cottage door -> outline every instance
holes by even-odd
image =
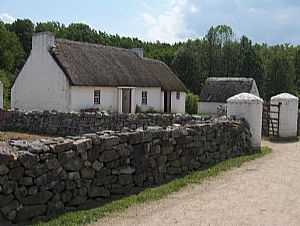
[[[125,113],[131,113],[131,89],[122,89],[122,112]]]
[[[170,113],[171,111],[171,92],[164,92],[164,112],[166,113]]]

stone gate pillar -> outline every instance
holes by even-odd
[[[248,93],[241,93],[239,94],[234,96],[227,99],[227,116],[235,116],[242,117],[249,123],[251,135],[252,135],[251,140],[252,147],[256,149],[260,149],[261,143],[261,136],[262,118],[262,114],[263,100],[260,98],[252,94]]]
[[[297,128],[298,108],[298,104],[299,100],[297,97],[287,93],[283,93],[272,97],[270,103],[278,105],[277,104],[281,103],[280,107],[279,116],[279,136],[282,137],[292,137],[297,136]]]

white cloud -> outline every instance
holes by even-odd
[[[154,15],[149,13],[144,12],[141,17],[145,24],[147,28],[146,34],[144,38],[154,41],[158,40],[173,43],[177,41],[182,41],[188,38],[193,35],[193,32],[188,29],[185,19],[185,16],[190,13],[197,13],[198,8],[189,4],[189,0],[170,0],[166,6],[167,10],[163,13],[158,15]]]
[[[13,23],[16,19],[12,16],[6,13],[0,13],[0,20],[4,22],[5,23]]]

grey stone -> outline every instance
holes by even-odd
[[[83,196],[75,196],[77,197],[73,197],[70,202],[67,203],[67,205],[72,206],[77,206],[83,203],[87,200],[87,197]]]
[[[85,167],[81,169],[81,177],[84,178],[88,178],[86,179],[92,178],[90,179],[94,178],[95,173],[95,169],[91,167]]]
[[[120,175],[118,179],[118,183],[121,185],[125,185],[129,184],[133,182],[133,178],[132,175]]]
[[[14,196],[12,194],[8,195],[4,195],[0,194],[0,208],[1,208],[11,202],[14,198]]]
[[[71,180],[75,180],[80,179],[80,175],[79,172],[69,172],[68,174],[68,178]]]
[[[19,160],[26,169],[29,169],[36,165],[39,161],[39,159],[38,155],[30,153],[31,152],[25,151],[20,151],[19,154]]]
[[[62,152],[58,154],[58,158],[59,162],[63,165],[65,164],[71,159],[75,158],[76,152],[72,150],[70,150],[68,151]]]
[[[30,205],[43,204],[47,202],[53,195],[53,193],[49,191],[42,191],[44,192],[39,192],[36,194],[29,196],[28,196],[22,200],[22,204],[26,205]]]
[[[81,139],[83,140],[78,140],[73,142],[73,150],[74,150],[80,153],[86,152],[88,150],[92,148],[92,140],[90,139]]]
[[[18,187],[16,182],[14,181],[8,181],[4,183],[3,188],[3,193],[6,194],[10,194],[18,189],[16,188]]]
[[[55,145],[50,145],[50,147],[54,153],[59,153],[70,150],[73,146],[73,141],[71,140],[64,140],[64,142],[63,143],[53,144]]]
[[[83,160],[80,158],[76,158],[68,160],[65,164],[63,164],[64,169],[71,171],[77,171],[81,169],[83,164]]]
[[[72,197],[72,193],[69,191],[65,191],[61,193],[61,198],[63,203],[69,202],[70,201]]]
[[[29,146],[27,141],[23,140],[11,140],[10,143],[10,145],[15,147],[19,149],[20,150],[27,150],[27,149]]]
[[[4,175],[8,173],[9,171],[8,167],[4,164],[0,164],[0,175]]]
[[[13,201],[1,208],[1,210],[3,214],[3,215],[7,215],[10,211],[17,209],[18,205],[19,207],[19,202],[17,200],[13,200]]]
[[[51,159],[46,160],[46,164],[49,170],[50,169],[56,169],[60,167],[60,165],[59,161],[55,158]]]
[[[38,190],[38,187],[37,186],[33,186],[29,188],[27,192],[28,195],[32,195],[37,194]]]
[[[15,220],[16,222],[20,222],[31,219],[31,218],[42,215],[46,212],[47,206],[48,205],[36,205],[32,206],[25,206],[19,211]]]
[[[19,167],[17,168],[11,169],[9,173],[9,179],[13,180],[17,180],[23,176],[25,169],[23,167]]]
[[[93,164],[89,161],[84,161],[84,165],[85,167],[89,167]]]
[[[118,159],[119,158],[119,154],[116,151],[112,150],[108,150],[110,151],[105,151],[100,155],[99,160],[103,162],[107,162]]]
[[[21,186],[23,187],[18,188],[16,192],[15,191],[15,196],[21,203],[22,201],[25,197],[27,194],[27,190],[25,186]]]
[[[96,160],[96,162],[95,160],[92,164],[92,167],[97,171],[99,171],[102,167],[103,169],[103,162],[100,162]]]
[[[16,218],[17,212],[16,210],[13,210],[7,214],[7,219],[10,221],[12,221]]]
[[[107,189],[103,187],[95,187],[93,186],[88,189],[88,193],[89,197],[104,197],[108,198],[110,195],[110,191]]]
[[[37,177],[42,175],[46,173],[48,170],[46,165],[42,163],[40,163],[36,165],[30,169],[26,170],[25,173],[27,175],[31,177]]]

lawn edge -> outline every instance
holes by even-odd
[[[204,170],[193,171],[182,177],[161,185],[157,187],[148,188],[141,192],[135,195],[133,195],[116,200],[115,200],[96,208],[85,210],[81,210],[74,212],[67,212],[48,222],[40,222],[34,225],[40,226],[73,225],[85,225],[96,221],[110,214],[119,212],[127,209],[131,206],[156,200],[164,198],[173,193],[178,191],[184,187],[191,184],[199,184],[203,182],[208,179],[213,178],[217,176],[222,172],[230,170],[239,167],[246,162],[248,162],[264,156],[272,151],[272,149],[268,147],[262,147],[261,151],[251,155],[242,156],[226,160],[208,168]]]

